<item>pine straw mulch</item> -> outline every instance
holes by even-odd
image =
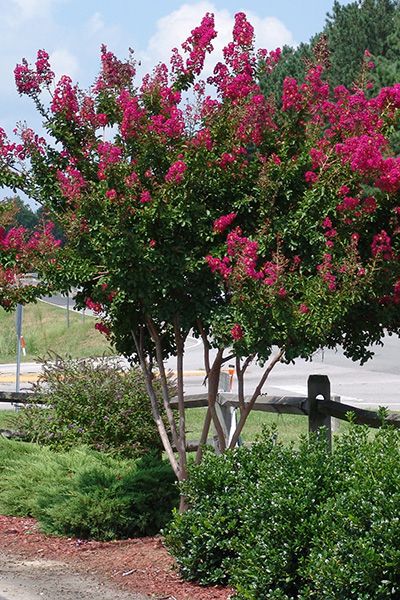
[[[112,583],[117,587],[126,591],[141,593],[159,600],[228,600],[233,590],[221,587],[203,587],[180,580],[173,559],[164,548],[161,537],[151,537],[109,542],[85,541],[79,539],[50,536],[40,533],[37,523],[34,519],[4,516],[0,516],[0,550],[22,558],[40,558],[62,561],[71,566],[74,570],[93,574]]]

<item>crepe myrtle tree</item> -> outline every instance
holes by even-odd
[[[67,234],[67,244],[48,276],[55,286],[82,285],[76,301],[93,309],[100,316],[96,327],[108,335],[118,350],[142,367],[153,414],[169,459],[179,481],[187,478],[183,369],[185,340],[191,331],[203,340],[208,399],[208,409],[201,438],[203,444],[213,421],[222,451],[227,447],[215,407],[220,371],[226,361],[236,360],[241,416],[231,446],[235,443],[274,363],[312,355],[318,348],[342,343],[350,358],[368,359],[367,344],[381,339],[384,327],[396,333],[399,328],[400,284],[399,266],[400,160],[393,155],[388,140],[399,119],[400,85],[382,89],[376,97],[367,99],[362,86],[368,83],[368,59],[358,87],[330,89],[324,80],[325,48],[317,44],[315,60],[302,85],[289,78],[285,80],[279,109],[260,92],[259,81],[270,73],[279,59],[279,51],[254,50],[254,30],[242,12],[235,16],[233,36],[207,80],[201,80],[205,55],[213,52],[214,16],[208,13],[179,50],[173,49],[170,66],[159,64],[136,85],[133,57],[124,63],[103,46],[100,73],[90,91],[82,91],[65,75],[55,84],[47,54],[41,50],[33,67],[25,60],[14,69],[18,91],[31,97],[43,117],[46,141],[25,128],[20,131],[25,163],[13,151],[7,154],[7,177],[55,215]],[[244,373],[253,359],[263,363],[266,369],[250,401],[245,401]],[[164,360],[176,355],[178,417],[173,413]],[[161,379],[167,427],[161,417],[153,385],[156,371]]]

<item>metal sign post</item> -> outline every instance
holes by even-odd
[[[20,381],[21,359],[21,345],[22,327],[23,307],[21,304],[17,304],[16,315],[16,324],[17,346],[17,351],[16,374],[16,392],[20,392]]]

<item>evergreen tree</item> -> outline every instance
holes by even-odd
[[[374,77],[377,87],[389,86],[399,82],[400,80],[400,9],[398,8],[395,12],[393,19],[393,24],[392,31],[387,39],[387,49],[385,54],[379,55],[374,54],[373,59],[376,66]]]
[[[334,86],[341,84],[351,87],[354,82],[358,79],[365,51],[367,50],[374,56],[387,56],[390,46],[390,37],[393,31],[395,15],[398,11],[399,5],[397,0],[360,0],[343,6],[335,0],[331,14],[328,14],[324,32],[327,36],[330,53],[331,66],[329,75],[330,83]]]
[[[297,49],[285,46],[282,51],[281,59],[272,73],[268,75],[262,83],[263,92],[267,96],[274,95],[279,105],[283,80],[287,77],[292,77],[302,84],[309,63],[313,58],[315,48],[322,35],[326,38],[329,51],[329,60],[330,66],[326,76],[333,88],[340,84],[350,87],[359,79],[366,49],[371,55],[371,61],[377,64],[376,72],[371,75],[375,91],[383,86],[392,85],[399,80],[400,70],[400,0],[357,0],[345,5],[340,4],[338,0],[335,0],[331,12],[327,17],[323,31],[312,37],[309,43],[301,43]]]

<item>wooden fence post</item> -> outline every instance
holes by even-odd
[[[318,396],[322,396],[326,400],[330,400],[330,383],[329,378],[325,375],[310,375],[308,379],[308,393],[309,425],[309,432],[318,432],[321,427],[325,428],[328,447],[332,449],[332,439],[331,416],[322,414],[318,411]]]

